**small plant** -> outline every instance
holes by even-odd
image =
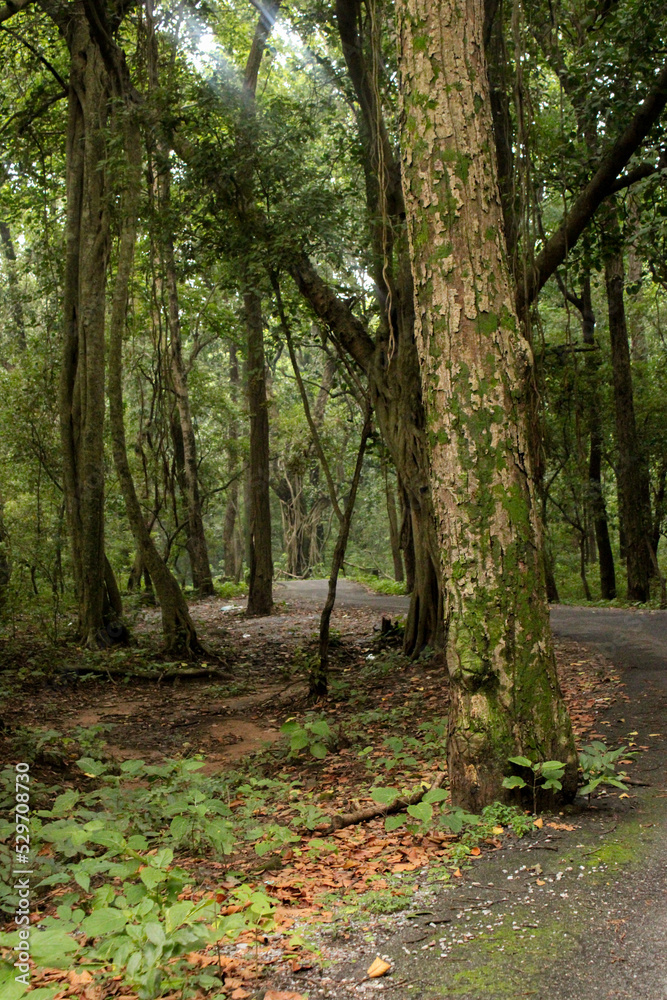
[[[325,719],[304,722],[302,725],[293,718],[285,722],[281,728],[281,732],[289,738],[289,757],[295,757],[304,750],[308,750],[312,756],[318,759],[324,759],[335,741],[335,734]]]
[[[579,755],[579,761],[585,783],[580,790],[580,794],[588,796],[589,800],[592,793],[600,785],[607,785],[621,789],[626,790],[627,786],[624,782],[628,777],[625,771],[616,772],[616,764],[621,757],[634,756],[634,752],[629,751],[625,745],[614,751],[609,750],[603,741],[593,741],[590,745],[583,748]]]
[[[510,776],[503,779],[502,786],[509,789],[531,787],[533,802],[533,813],[537,813],[537,793],[538,787],[545,791],[552,790],[556,791],[562,789],[562,784],[560,780],[563,776],[565,771],[565,763],[554,760],[532,762],[524,756],[508,757],[509,762],[523,768],[531,769],[531,784],[518,775]]]

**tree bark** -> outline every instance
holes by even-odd
[[[634,406],[632,374],[624,296],[624,267],[622,250],[614,248],[608,254],[605,264],[605,278],[607,295],[615,410],[618,488],[625,539],[625,553],[627,572],[627,596],[629,600],[644,603],[649,600],[650,592],[651,560],[647,545],[651,531],[650,488],[647,463],[637,431]]]
[[[613,600],[616,596],[616,586],[614,560],[610,539],[606,509],[602,487],[602,426],[599,394],[598,390],[599,362],[598,352],[592,349],[586,356],[589,388],[588,401],[588,420],[590,436],[590,447],[588,471],[589,505],[593,520],[598,554],[601,596],[603,600]],[[596,320],[592,305],[590,274],[586,274],[583,280],[581,294],[581,307],[583,343],[593,348],[595,347],[595,330]]]
[[[269,454],[269,429],[261,294],[257,288],[256,277],[245,265],[242,273],[243,305],[247,344],[247,391],[250,427],[249,468],[248,554],[249,574],[248,615],[270,615],[273,607],[272,590],[273,578]],[[248,104],[249,119],[254,115],[257,80],[266,41],[276,18],[281,3],[270,0],[262,9],[245,69],[244,91]],[[253,179],[251,173],[239,180],[242,222],[253,211]],[[245,153],[251,153],[250,140],[244,139],[238,143],[246,146]]]
[[[146,522],[136,491],[127,455],[123,407],[122,376],[122,343],[126,320],[130,279],[134,260],[141,181],[141,148],[137,123],[133,120],[129,107],[117,110],[124,118],[116,127],[123,140],[126,159],[122,205],[122,227],[109,327],[109,407],[113,457],[131,529],[144,565],[153,581],[161,609],[165,651],[180,658],[203,653],[187,605],[177,581],[158,552]]]
[[[182,480],[187,519],[187,539],[186,546],[190,562],[193,588],[200,596],[208,596],[214,593],[203,520],[199,481],[196,440],[191,410],[186,366],[183,357],[176,265],[172,219],[170,149],[165,141],[159,140],[156,147],[157,188],[157,205],[160,224],[159,243],[166,298],[165,310],[169,339],[169,350],[171,381],[175,397],[180,425],[180,437],[182,444]],[[146,0],[146,19],[148,42],[149,77],[152,88],[157,92],[159,85],[157,37],[155,31],[152,0]]]
[[[404,581],[404,572],[400,536],[394,490],[390,481],[386,457],[383,462],[383,474],[385,482],[385,490],[391,547],[394,571],[394,579],[398,582]]]
[[[225,577],[238,583],[242,570],[242,554],[237,527],[239,516],[239,481],[235,478],[228,489],[223,530],[223,552]],[[238,360],[235,343],[229,342],[229,377],[231,401],[233,407],[237,407],[240,382]],[[227,452],[230,471],[235,470],[238,463],[238,421],[235,412],[229,422]]]
[[[259,294],[246,280],[243,298],[247,346],[247,386],[250,427],[249,458],[249,589],[247,611],[249,615],[263,616],[271,614],[273,605],[272,592],[273,575],[269,481],[270,477],[269,458],[269,430],[261,301]]]
[[[535,760],[558,759],[566,763],[561,799],[572,799],[577,785],[577,761],[571,726],[558,684],[546,601],[540,531],[529,461],[525,382],[532,362],[529,346],[519,332],[507,262],[493,148],[489,91],[482,36],[484,16],[482,0],[466,0],[462,7],[451,0],[399,0],[397,7],[402,102],[401,113],[404,192],[413,271],[417,339],[430,449],[432,490],[436,510],[445,587],[446,656],[451,685],[448,761],[453,801],[475,811],[491,801],[509,797],[501,782],[509,770],[508,757],[518,753]]]
[[[107,156],[106,131],[110,93],[109,77],[99,45],[93,37],[84,11],[73,8],[67,26],[67,42],[70,52],[69,113],[66,155],[66,179],[67,195],[65,273],[63,310],[65,329],[59,405],[63,468],[63,485],[66,501],[74,577],[78,603],[78,630],[83,642],[94,647],[97,633],[103,625],[105,583],[104,540],[104,469],[103,454],[105,350],[105,298],[109,240],[106,164]]]
[[[25,351],[26,347],[25,325],[22,299],[17,267],[17,259],[9,225],[4,221],[0,221],[0,244],[5,261],[8,283],[9,303],[14,329],[16,344],[20,351]]]

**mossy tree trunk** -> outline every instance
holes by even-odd
[[[529,462],[525,383],[532,361],[529,347],[519,332],[509,274],[493,146],[490,100],[483,44],[483,1],[401,0],[397,3],[399,58],[402,88],[401,130],[404,188],[414,283],[416,332],[430,449],[432,494],[437,518],[444,585],[445,647],[451,686],[448,759],[453,801],[477,811],[491,800],[508,797],[502,785],[510,754],[522,754],[534,760],[560,759],[567,764],[561,797],[570,799],[576,790],[577,764],[571,726],[558,684],[549,623],[539,525]]]

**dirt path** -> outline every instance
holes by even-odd
[[[567,607],[553,607],[552,622],[556,638],[575,641],[605,654],[621,672],[627,700],[614,704],[601,719],[609,746],[621,740],[640,748],[629,796],[605,795],[591,809],[581,800],[565,814],[548,821],[542,831],[484,857],[453,886],[435,890],[425,880],[410,911],[369,920],[364,939],[355,934],[346,944],[337,944],[335,933],[327,944],[337,958],[314,985],[319,995],[339,1000],[387,992],[389,996],[422,1000],[445,998],[470,1000],[515,1000],[525,996],[541,1000],[667,1000],[667,613]],[[369,596],[359,585],[343,580],[339,595],[340,606],[374,606],[395,614],[407,608],[407,598]],[[325,595],[323,580],[285,584],[287,590],[311,601]],[[383,980],[364,980],[365,971],[377,954],[392,962],[392,974]]]

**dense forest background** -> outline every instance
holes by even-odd
[[[38,605],[50,630],[78,592],[82,631],[89,634],[79,564],[92,540],[84,510],[82,535],[68,546],[67,496],[79,490],[72,455],[100,425],[103,476],[92,505],[104,504],[104,552],[119,588],[150,599],[157,582],[150,558],[170,568],[176,585],[203,593],[250,584],[250,611],[269,611],[271,573],[289,578],[328,575],[369,405],[374,411],[345,558],[346,571],[396,581],[419,597],[406,643],[416,649],[437,641],[437,562],[429,536],[424,426],[410,378],[414,360],[407,345],[395,29],[390,5],[377,2],[254,6],[248,3],[121,4],[101,14],[87,4],[66,24],[67,4],[45,2],[4,7],[0,26],[4,73],[1,88],[0,417],[4,627],[27,601]],[[551,599],[664,601],[661,563],[667,469],[665,365],[665,202],[664,101],[665,11],[661,2],[543,4],[488,4],[486,32],[497,159],[510,261],[535,355],[531,428]],[[581,203],[591,177],[623,140],[625,153],[591,210]],[[137,239],[119,331],[113,328],[129,219]],[[68,346],[68,310],[88,310],[89,355]],[[555,265],[544,258],[566,223],[584,212]],[[118,462],[119,423],[101,405],[108,390],[122,413],[126,467]],[[75,66],[85,46],[101,54],[102,66]],[[136,138],[136,162],[128,162],[122,136],[129,127]],[[115,582],[106,587],[103,621],[118,601]],[[116,334],[123,340],[118,386],[113,369]],[[74,109],[71,79],[80,71],[83,97]],[[71,150],[83,134],[85,149],[77,165]],[[106,335],[108,374],[100,367]],[[104,623],[94,612],[92,633]]]

